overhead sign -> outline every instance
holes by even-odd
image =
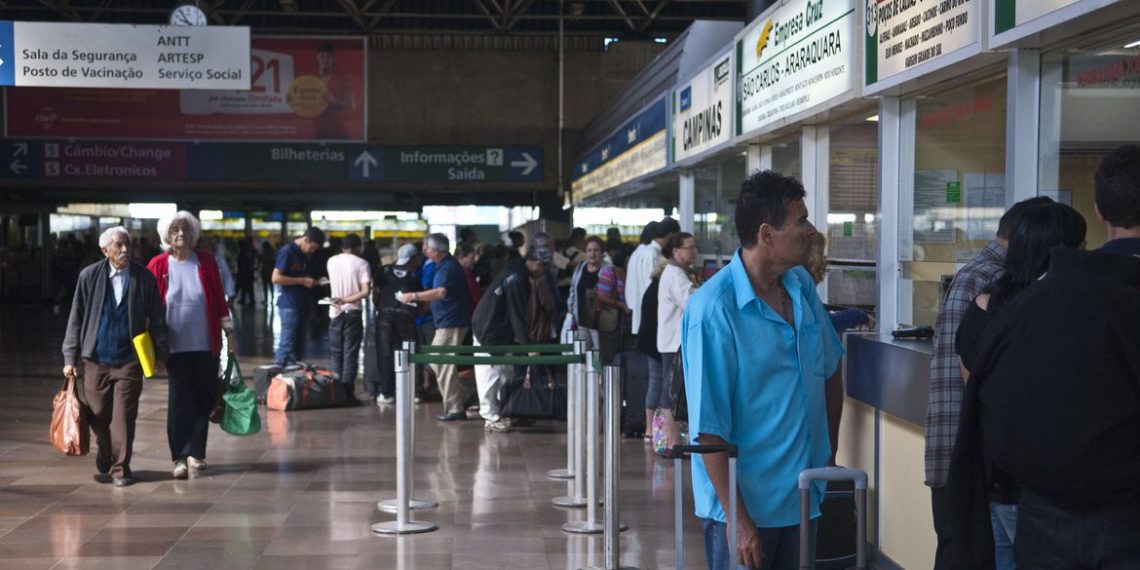
[[[250,89],[250,71],[245,54],[249,54],[250,36],[249,27],[185,27],[142,25],[0,21],[0,80],[0,84],[21,87],[68,87],[140,89]]]
[[[544,173],[542,166],[543,152],[542,147],[507,146],[503,147],[461,146],[371,146],[355,145],[350,147],[348,165],[349,177],[353,180],[381,180],[389,182],[542,182]]]
[[[854,88],[855,44],[855,0],[789,0],[755,21],[739,38],[736,44],[739,81],[736,134],[741,135],[761,129],[779,120],[824,103]]]
[[[575,202],[613,187],[663,168],[667,165],[666,127],[667,113],[666,99],[662,98],[628,121],[608,139],[592,149],[577,161],[572,178],[572,189]]]
[[[903,72],[932,61],[979,42],[979,0],[864,0],[866,4],[866,48],[864,52],[864,86],[870,86],[885,81]]]
[[[478,183],[542,183],[544,174],[542,148],[526,146],[479,147],[442,147],[436,146],[396,147],[332,144],[326,145],[295,143],[264,144],[96,141],[6,140],[0,143],[0,178],[60,180],[177,181],[320,182],[426,183],[460,185]]]
[[[1025,24],[1042,16],[1083,0],[994,0],[994,33],[1001,33]]]
[[[238,53],[245,54],[248,84],[240,90],[209,91],[193,90],[67,89],[27,88],[8,89],[6,98],[7,136],[20,137],[166,139],[170,140],[363,141],[366,137],[366,48],[363,38],[258,38]]]
[[[673,160],[679,161],[699,154],[731,139],[732,79],[732,56],[730,52],[699,73],[681,89],[674,91],[673,136],[672,140]]]

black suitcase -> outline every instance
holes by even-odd
[[[254,386],[257,402],[260,404],[265,404],[266,398],[271,379],[282,372],[282,367],[274,364],[269,364],[256,367],[254,373]]]
[[[640,437],[648,431],[645,420],[645,404],[649,383],[648,356],[635,351],[626,351],[615,355],[613,364],[621,367],[622,385],[622,399],[621,432],[624,437]]]

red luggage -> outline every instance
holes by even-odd
[[[344,386],[333,372],[328,369],[305,365],[299,368],[285,370],[272,378],[266,396],[266,404],[269,409],[284,411],[337,407],[348,405],[348,395]]]

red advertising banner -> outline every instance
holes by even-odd
[[[367,77],[365,40],[361,38],[276,38],[254,37],[251,42],[251,89],[247,91],[188,91],[45,88],[6,88],[7,137],[168,139],[183,140],[362,141],[366,138]]]

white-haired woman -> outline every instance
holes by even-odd
[[[165,301],[170,356],[166,363],[169,381],[168,400],[168,440],[174,465],[173,476],[177,479],[185,479],[194,471],[205,468],[208,419],[216,398],[218,368],[223,330],[227,336],[227,346],[233,346],[232,335],[233,330],[218,268],[212,253],[194,249],[200,234],[200,223],[190,212],[180,211],[172,216],[160,220],[157,228],[164,252],[151,260],[147,267],[157,280],[160,296]]]

